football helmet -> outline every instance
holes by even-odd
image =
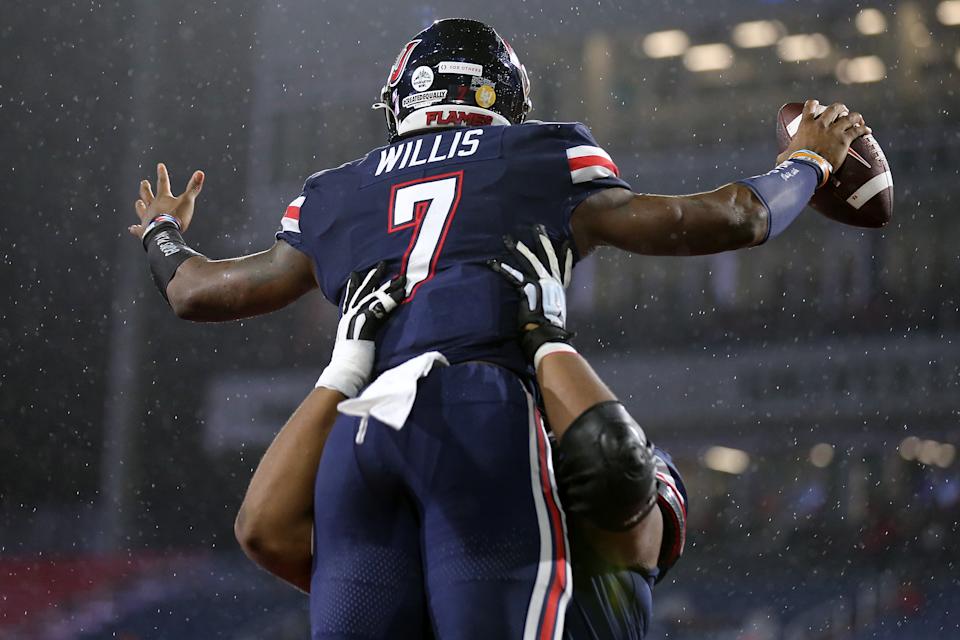
[[[372,107],[384,109],[390,139],[433,127],[470,126],[519,124],[524,121],[531,108],[529,79],[526,70],[509,44],[491,27],[481,22],[467,19],[445,19],[436,21],[411,39],[402,49],[391,69],[379,101]]]

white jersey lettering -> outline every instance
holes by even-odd
[[[402,146],[392,146],[381,150],[380,160],[375,175],[379,175],[385,171],[389,172],[394,168],[403,150]]]
[[[460,129],[454,133],[448,150],[443,148],[443,134],[436,134],[432,140],[421,138],[390,146],[380,151],[380,158],[374,175],[379,176],[397,170],[439,162],[456,157],[468,157],[475,154],[479,148],[480,142],[479,138],[483,133],[483,129],[474,129],[464,132]],[[431,152],[425,157],[420,154],[428,144]]]

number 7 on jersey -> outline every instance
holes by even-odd
[[[412,228],[412,236],[402,260],[400,273],[406,275],[407,302],[412,299],[420,285],[433,277],[445,240],[459,203],[462,189],[463,175],[461,171],[422,178],[394,185],[390,197],[388,233],[392,233]]]

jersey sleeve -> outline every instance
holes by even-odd
[[[293,247],[305,253],[308,253],[303,243],[303,239],[300,226],[301,210],[306,200],[307,193],[305,189],[301,195],[296,198],[287,206],[281,219],[281,228],[276,234],[276,238],[285,241]]]
[[[559,132],[569,181],[568,193],[565,205],[566,213],[568,218],[575,208],[590,195],[602,190],[612,188],[631,188],[629,184],[620,177],[620,170],[608,152],[604,150],[594,138],[586,126],[581,123],[572,123],[562,126]]]
[[[338,217],[335,212],[343,208],[336,195],[352,192],[349,187],[343,185],[343,178],[333,169],[312,174],[305,182],[301,194],[292,200],[285,209],[280,221],[280,228],[276,234],[276,238],[285,242],[305,255],[311,260],[316,278],[325,297],[337,305],[340,292],[353,266],[352,253],[345,248],[351,246],[349,236],[353,228],[351,224],[342,224],[345,219],[349,223],[349,216]]]
[[[572,237],[570,219],[573,212],[585,199],[602,190],[613,188],[631,188],[620,176],[620,170],[611,156],[594,138],[588,129],[581,123],[530,122],[518,126],[516,135],[510,137],[518,140],[518,146],[506,148],[523,179],[520,188],[521,198],[529,208],[537,207],[536,214],[553,236]]]
[[[655,580],[659,583],[681,556],[685,546],[687,515],[687,493],[680,473],[669,454],[657,447],[655,451],[656,473],[658,489],[658,505],[663,516],[664,525],[663,536],[658,562],[659,572]]]

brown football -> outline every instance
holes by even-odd
[[[893,212],[893,184],[891,172],[883,151],[874,136],[870,134],[859,137],[851,145],[847,157],[839,169],[835,170],[828,183],[817,191],[810,202],[810,206],[825,216],[848,225],[873,228],[885,226],[891,219]],[[799,125],[803,107],[803,103],[787,103],[780,108],[777,119],[777,135],[780,154],[787,148]],[[820,113],[826,107],[820,106]]]

